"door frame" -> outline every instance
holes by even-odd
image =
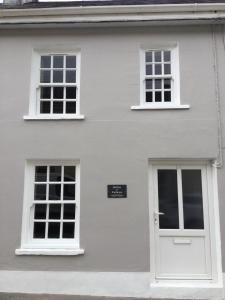
[[[162,282],[192,282],[209,282],[218,283],[222,284],[223,280],[222,268],[221,247],[220,232],[219,209],[218,193],[217,174],[217,169],[216,164],[210,161],[206,160],[170,159],[172,160],[160,159],[150,159],[148,168],[149,170],[148,175],[149,173],[149,208],[150,242],[150,265],[151,283]],[[181,279],[166,278],[160,279],[156,278],[156,235],[154,219],[155,204],[154,183],[154,174],[155,166],[166,165],[167,167],[177,165],[189,166],[193,165],[194,166],[205,167],[206,173],[206,179],[208,198],[208,210],[209,234],[211,255],[212,275],[212,279]]]

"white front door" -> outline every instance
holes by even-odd
[[[178,165],[154,165],[153,170],[154,208],[155,250],[155,260],[156,278],[161,279],[211,279],[212,275],[209,224],[208,194],[207,179],[207,170],[206,166],[193,166],[177,164]]]

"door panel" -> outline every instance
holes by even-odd
[[[211,279],[211,261],[208,219],[208,203],[207,186],[206,171],[205,167],[175,165],[170,168],[167,166],[155,166],[154,171],[155,210],[154,215],[155,226],[156,268],[156,277],[168,279],[172,278],[177,279]]]

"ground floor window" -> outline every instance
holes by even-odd
[[[75,162],[50,161],[50,162],[40,161],[42,162],[28,162],[26,167],[25,178],[24,206],[23,219],[22,245],[26,248],[79,248],[79,221],[80,217],[79,196],[79,164]]]

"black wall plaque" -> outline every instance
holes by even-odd
[[[107,186],[108,198],[127,198],[127,185],[121,185],[117,184],[119,185],[109,185]]]

